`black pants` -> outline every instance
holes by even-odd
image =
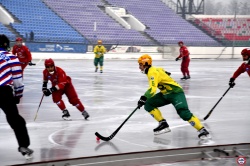
[[[27,147],[30,145],[30,141],[28,133],[26,126],[26,123],[22,116],[19,115],[18,110],[18,109],[14,100],[13,91],[11,87],[9,86],[0,86],[0,107],[6,115],[6,118],[9,124],[14,131],[15,134],[18,142],[19,147]]]

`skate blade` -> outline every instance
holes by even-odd
[[[88,120],[89,116],[87,116],[83,118],[86,120]]]
[[[158,132],[154,132],[154,135],[159,135],[170,132],[172,131],[168,128],[166,128]]]
[[[24,155],[25,159],[27,160],[31,160],[33,157],[32,153],[31,155],[26,155],[28,154]]]
[[[67,121],[71,121],[73,119],[66,117],[62,118]]]
[[[201,136],[200,139],[203,140],[207,140],[212,138],[209,134],[205,136]]]

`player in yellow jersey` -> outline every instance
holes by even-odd
[[[106,49],[102,44],[102,40],[98,40],[97,44],[94,48],[94,52],[95,56],[94,60],[94,64],[96,68],[95,71],[96,73],[98,70],[98,63],[100,66],[100,73],[103,73],[103,68],[104,54],[106,53]]]
[[[169,132],[171,131],[168,124],[162,115],[160,110],[157,108],[159,107],[171,104],[175,107],[179,116],[185,121],[188,121],[199,133],[198,137],[201,139],[205,139],[210,138],[209,132],[204,128],[199,119],[190,112],[183,89],[175,80],[168,75],[163,68],[156,67],[152,66],[152,59],[149,55],[145,54],[138,59],[139,67],[142,73],[146,74],[148,78],[149,83],[149,87],[148,89],[138,102],[138,106],[139,108],[144,105],[145,110],[149,112],[155,120],[159,122],[159,126],[154,129],[154,134],[157,135]],[[156,93],[158,88],[161,91],[158,93]]]

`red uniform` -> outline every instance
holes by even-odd
[[[74,106],[76,106],[79,111],[82,112],[84,111],[84,107],[79,99],[74,87],[69,76],[68,77],[62,68],[55,66],[55,70],[53,74],[50,74],[46,68],[43,72],[43,76],[44,82],[48,82],[48,80],[50,80],[52,84],[52,87],[56,87],[58,90],[53,92],[52,95],[53,102],[56,103],[61,110],[65,110],[66,108],[64,103],[62,99],[62,95],[65,94],[68,98],[69,102]]]
[[[184,46],[181,46],[179,52],[180,50],[180,54],[177,58],[179,59],[182,58],[181,69],[181,70],[183,74],[183,76],[187,76],[185,75],[189,76],[189,71],[188,66],[189,68],[190,59],[189,54],[190,54],[186,46],[182,45]]]
[[[32,57],[30,51],[27,46],[21,45],[23,46],[14,45],[12,52],[12,54],[16,55],[18,58],[21,64],[22,70],[26,69],[25,68],[32,59]]]
[[[250,78],[250,64],[246,63],[248,62],[243,62],[245,63],[242,63],[240,67],[236,70],[232,77],[232,78],[236,79],[241,73],[247,72]]]
[[[243,61],[248,61],[243,63],[242,63],[240,67],[236,70],[231,78],[230,77],[229,84],[230,88],[232,88],[236,85],[235,84],[234,82],[237,77],[242,73],[247,72],[250,78],[250,49],[248,48],[244,48],[246,49],[243,49],[241,53]]]

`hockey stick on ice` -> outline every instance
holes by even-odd
[[[30,66],[35,66],[37,64],[35,63],[34,63],[30,62],[32,63],[20,62],[22,64],[28,64]]]
[[[35,64],[37,63],[32,63],[32,62],[28,65],[33,66],[37,65]]]
[[[203,119],[205,120],[210,116],[214,109],[222,99],[231,88],[230,85],[229,87],[226,91],[218,101],[214,106]]]
[[[134,113],[139,107],[136,107],[136,108],[126,119],[112,134],[108,137],[104,137],[97,132],[95,134],[97,137],[104,141],[110,141],[118,132],[127,121]]]
[[[35,116],[34,121],[36,120],[38,113],[40,107],[43,99],[44,97],[44,93],[42,97],[39,105]]]

